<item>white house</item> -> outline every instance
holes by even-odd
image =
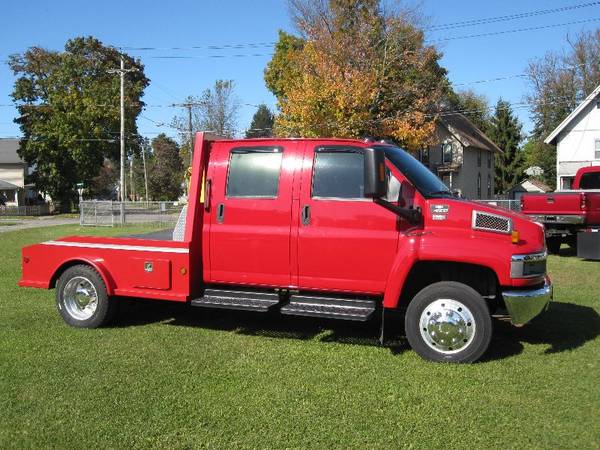
[[[557,148],[557,188],[562,189],[570,189],[576,173],[579,168],[592,165],[600,165],[600,85],[543,141],[548,144],[554,144]]]
[[[4,195],[7,205],[23,205],[25,201],[25,178],[27,167],[26,163],[21,159],[17,153],[19,146],[19,139],[0,139],[0,195]]]

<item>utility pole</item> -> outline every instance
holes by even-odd
[[[125,74],[129,72],[138,71],[135,68],[125,69],[125,64],[124,57],[121,53],[120,58],[120,69],[113,69],[109,70],[109,73],[119,73],[120,77],[120,114],[121,118],[120,129],[120,190],[121,212],[121,222],[124,223],[124,207],[123,203],[126,199],[125,190],[126,192],[125,177],[125,101]]]
[[[200,103],[196,102],[190,102],[192,101],[178,104],[172,104],[171,107],[176,107],[187,108],[188,112],[188,128],[190,147],[190,168],[193,163],[194,139],[192,119],[192,108],[195,107],[200,106]]]
[[[148,190],[148,181],[147,177],[146,160],[145,155],[146,147],[143,143],[142,148],[142,157],[144,174],[145,192],[145,199],[147,203],[149,201]]]
[[[130,193],[133,201],[135,201],[136,194],[134,184],[133,176],[134,162],[134,158],[132,157],[130,161],[130,172],[129,176],[130,180]]]

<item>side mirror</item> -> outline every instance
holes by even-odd
[[[383,149],[379,148],[364,148],[364,196],[370,198],[380,198],[387,195],[388,184],[385,167],[385,155]]]

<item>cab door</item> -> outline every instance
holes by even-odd
[[[276,286],[290,286],[290,255],[291,209],[294,165],[288,162],[293,161],[297,142],[265,141],[257,144],[216,143],[211,156],[211,168],[209,180],[211,186],[209,242],[209,262],[208,281],[215,283],[225,283]]]
[[[397,215],[363,197],[364,160],[362,147],[337,145],[327,146],[307,147],[304,158],[300,196],[300,206],[301,218],[298,230],[298,282],[299,288],[371,293],[380,293],[384,291],[388,275],[396,254],[399,236]]]

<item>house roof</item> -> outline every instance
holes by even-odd
[[[529,178],[523,181],[527,181],[536,187],[540,189],[545,192],[548,192],[552,191],[552,188],[543,182],[537,179],[533,178]]]
[[[467,145],[492,152],[503,153],[503,151],[469,120],[463,115],[459,113],[454,113],[450,114],[441,114],[439,117],[439,122],[447,128],[449,132],[457,136],[461,141],[466,142]]]
[[[19,147],[19,139],[0,139],[0,164],[22,164],[24,163],[20,156],[18,155],[17,150]]]
[[[599,84],[590,95],[571,112],[558,126],[557,128],[552,131],[552,133],[543,141],[547,144],[553,144],[558,136],[579,114],[592,102],[600,95],[600,86]]]
[[[518,192],[529,192],[531,191],[524,187],[527,182],[542,192],[551,192],[553,189],[546,184],[539,180],[534,178],[526,178],[513,186],[509,191]]]
[[[0,178],[0,190],[15,190],[19,189],[19,186],[13,184],[4,180],[1,180]]]

